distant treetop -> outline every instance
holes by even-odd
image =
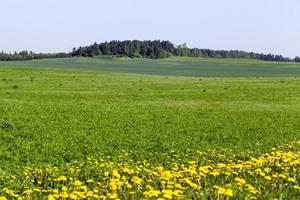
[[[74,56],[91,57],[102,55],[111,56],[124,56],[134,58],[146,58],[157,59],[166,58],[172,56],[200,57],[207,58],[234,58],[255,59],[269,61],[276,61],[289,62],[293,61],[300,62],[300,58],[291,59],[280,55],[268,54],[262,54],[251,52],[247,52],[235,50],[215,50],[194,48],[190,48],[185,44],[176,46],[168,41],[163,41],[157,40],[151,41],[128,40],[124,41],[113,41],[101,43],[99,44],[95,43],[89,46],[74,48],[70,55]]]

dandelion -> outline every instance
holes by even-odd
[[[78,187],[82,185],[82,182],[78,180],[75,180],[74,185]]]
[[[135,175],[132,179],[132,182],[137,185],[139,185],[144,182],[142,179],[136,176]]]
[[[293,178],[289,177],[287,180],[290,182],[295,183],[297,181]]]
[[[265,176],[264,178],[269,181],[272,180],[271,176]]]
[[[244,179],[237,177],[236,176],[235,180],[238,184],[238,185],[242,186],[246,184],[246,183],[245,179]]]
[[[64,176],[59,176],[57,179],[57,181],[67,181],[67,178]]]

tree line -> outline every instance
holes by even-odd
[[[62,53],[46,54],[42,53],[38,54],[31,52],[24,51],[17,53],[12,54],[1,52],[0,55],[0,61],[27,60],[39,59],[48,58],[53,58],[76,57],[76,56],[83,57],[108,56],[112,56],[136,58],[140,58],[161,59],[173,56],[199,57],[206,58],[235,58],[254,59],[268,61],[295,62],[300,62],[300,57],[296,57],[293,59],[285,57],[281,55],[267,54],[261,54],[252,52],[248,52],[235,50],[215,50],[194,48],[190,48],[185,44],[176,46],[172,43],[168,41],[164,41],[156,40],[152,41],[148,40],[146,41],[132,40],[120,41],[114,40],[114,41],[99,43],[95,43],[89,46],[85,46],[77,48],[73,48],[72,52],[68,53]]]
[[[38,59],[55,58],[59,58],[70,57],[70,54],[68,53],[36,53],[25,51],[20,51],[22,52],[18,52],[10,53],[0,52],[0,61],[16,61],[31,60]]]
[[[103,55],[108,56],[124,56],[134,58],[144,58],[159,59],[166,58],[172,56],[200,57],[207,58],[236,58],[255,59],[267,61],[296,62],[300,62],[300,58],[290,59],[281,55],[267,54],[262,54],[251,52],[240,51],[236,50],[232,51],[224,50],[215,50],[194,48],[190,48],[185,44],[176,46],[168,41],[162,41],[158,40],[152,41],[142,41],[134,40],[132,41],[128,40],[126,41],[113,41],[101,43],[99,44],[95,43],[89,46],[74,48],[70,55],[74,56],[91,57]]]

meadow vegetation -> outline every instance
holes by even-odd
[[[89,58],[74,58],[52,59],[46,59],[30,61],[6,62],[0,62],[0,66],[23,67],[27,68],[72,69],[87,71],[87,70],[94,71],[123,73],[136,74],[142,74],[172,76],[184,76],[207,77],[288,77],[300,76],[300,63],[282,62],[276,62],[262,61],[250,59],[223,59],[201,58],[179,57],[173,57],[165,59],[133,59],[126,57],[119,58],[108,56],[99,56],[101,57]]]
[[[0,63],[0,199],[94,199],[193,199],[227,199],[231,198],[252,199],[297,199],[299,195],[299,171],[300,157],[299,153],[300,89],[300,78],[296,77],[299,70],[297,64],[274,63],[246,60],[227,60],[223,62],[219,60],[186,60],[182,57],[163,60],[99,59],[77,58],[4,63]],[[251,74],[251,66],[257,71],[258,66],[263,67],[260,72],[271,77],[233,77],[246,73]],[[158,76],[161,75],[174,75],[181,72],[192,77],[182,76]],[[237,72],[230,71],[230,65],[242,69]],[[228,77],[205,77],[217,73]],[[105,71],[106,64],[112,69],[99,73],[95,69]],[[288,73],[291,77],[273,77]],[[219,66],[224,66],[226,70],[216,71]],[[137,75],[144,72],[157,75]],[[214,65],[218,66],[214,69],[207,69]],[[82,70],[84,62],[86,71]],[[118,72],[126,72],[132,74],[123,74]]]

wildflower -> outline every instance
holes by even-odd
[[[158,197],[161,193],[161,192],[157,190],[152,190],[152,189],[148,191],[145,191],[143,194],[148,197],[150,198],[154,197]]]
[[[183,195],[183,191],[181,190],[175,190],[174,192],[173,190],[173,195],[177,197],[179,197]]]
[[[180,184],[175,184],[175,187],[178,189],[182,189],[182,185]]]
[[[120,179],[121,176],[117,170],[113,170],[112,175],[118,179]]]
[[[74,185],[78,187],[82,185],[82,182],[78,180],[75,180]]]
[[[297,181],[293,178],[289,177],[287,180],[290,182],[295,183]]]
[[[213,171],[211,174],[215,177],[220,175],[221,174],[217,171]]]
[[[269,181],[272,180],[271,176],[265,176],[264,178]]]
[[[56,200],[56,199],[53,195],[49,195],[48,198],[48,200]],[[5,200],[7,199],[2,199]]]
[[[238,184],[239,186],[243,186],[245,183],[246,185],[246,183],[245,179],[244,179],[237,177],[236,176],[235,180]]]
[[[94,195],[93,191],[90,191],[86,193],[86,197],[93,197]]]
[[[95,181],[93,179],[89,179],[88,178],[87,183],[93,183]]]
[[[136,176],[135,175],[132,179],[132,182],[135,184],[139,185],[144,182],[142,179]]]
[[[296,185],[295,185],[292,187],[296,190],[300,190],[300,186]]]
[[[118,198],[118,194],[116,193],[114,193],[107,196],[111,199],[117,199]]]
[[[62,189],[62,191],[66,192],[68,190],[66,186],[63,186]]]
[[[227,189],[224,194],[227,196],[232,197],[233,197],[233,191],[231,189]]]
[[[63,192],[61,195],[61,198],[66,199],[70,196],[69,195],[67,192]]]
[[[219,187],[218,189],[218,193],[222,195],[225,194],[226,190],[225,188]]]
[[[64,176],[59,176],[57,179],[57,181],[67,181],[67,178]]]

